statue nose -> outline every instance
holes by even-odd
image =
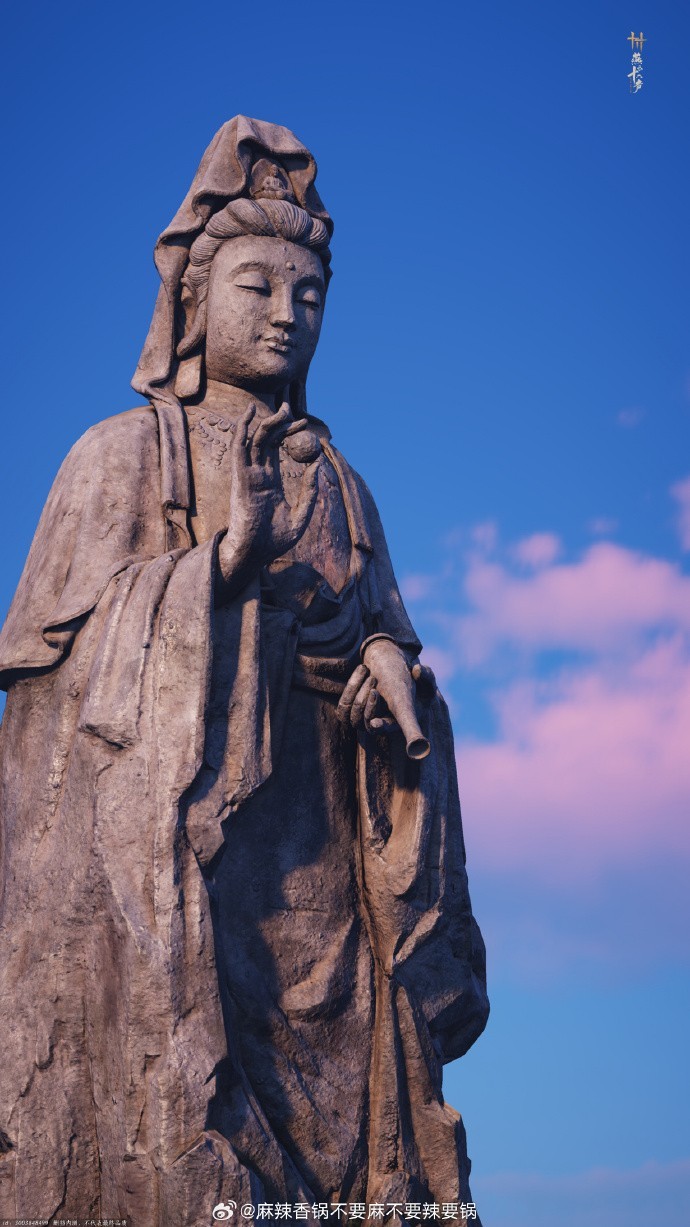
[[[287,328],[293,327],[295,323],[295,317],[292,302],[291,295],[287,294],[275,295],[272,306],[271,323],[275,326],[281,326]]]

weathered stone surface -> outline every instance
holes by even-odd
[[[0,1082],[0,1216],[130,1216],[136,1227],[198,1227],[219,1203],[469,1201],[468,1164],[462,1120],[442,1099],[441,1066],[464,1052],[483,1030],[487,1015],[483,943],[470,909],[450,721],[401,602],[372,495],[332,444],[325,423],[306,413],[305,379],[319,336],[329,275],[331,222],[314,188],[314,159],[285,128],[237,117],[217,133],[182,207],[155,249],[163,284],[134,385],[151,403],[95,425],[73,448],[55,481],[0,640],[0,679],[9,692],[1,733],[2,896],[0,962],[4,1030]]]

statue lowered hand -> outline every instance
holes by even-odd
[[[353,673],[343,693],[338,709],[343,719],[348,719],[355,727],[361,724],[371,733],[380,733],[399,728],[405,739],[407,756],[415,760],[421,760],[429,754],[430,746],[419,725],[415,705],[415,682],[424,696],[425,691],[435,691],[435,681],[432,671],[415,660],[411,669],[404,653],[388,635],[372,636],[364,646],[363,662]],[[381,716],[376,713],[382,699],[390,714]]]

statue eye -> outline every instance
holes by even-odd
[[[313,287],[308,287],[297,294],[296,298],[297,302],[317,308],[321,306],[321,297],[317,289]]]
[[[235,279],[235,285],[239,288],[264,295],[269,295],[271,291],[269,283],[265,277],[259,273],[247,272],[238,275]]]

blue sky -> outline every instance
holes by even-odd
[[[649,1214],[670,1227],[690,1222],[687,1029],[690,657],[690,381],[687,224],[690,15],[678,3],[586,3],[579,6],[334,4],[320,7],[128,3],[15,6],[6,18],[5,92],[5,488],[11,528],[4,538],[0,609],[9,603],[49,484],[70,444],[93,422],[138,402],[128,385],[148,326],[157,286],[151,248],[186,191],[203,149],[222,122],[238,112],[286,124],[315,152],[322,196],[335,219],[334,270],[322,340],[310,379],[310,404],[375,492],[408,606],[453,709],[473,899],[487,937],[493,1014],[485,1037],[446,1076],[446,1095],[465,1115],[484,1227],[617,1227]],[[644,87],[636,97],[628,91],[631,30],[644,32]]]

